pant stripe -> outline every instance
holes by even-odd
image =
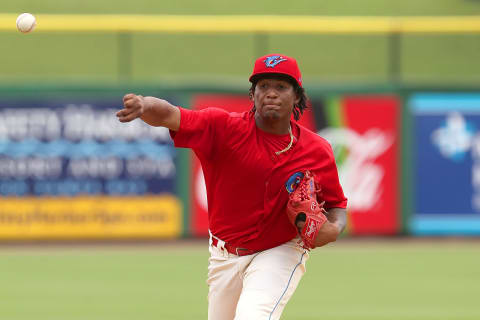
[[[269,316],[269,320],[271,320],[271,318],[275,310],[280,302],[287,291],[292,278],[298,266],[301,265],[303,258],[306,252],[305,252],[301,255],[300,260],[294,268],[290,276],[285,289],[280,297],[276,303],[272,311]]]

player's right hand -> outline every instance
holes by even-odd
[[[145,105],[144,104],[144,98],[140,95],[136,95],[132,93],[128,93],[123,98],[123,105],[124,105],[123,109],[117,112],[116,115],[120,122],[129,122],[133,120],[142,116],[144,112]]]

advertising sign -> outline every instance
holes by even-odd
[[[347,96],[331,100],[322,108],[317,108],[315,112],[325,112],[329,121],[327,126],[319,130],[319,135],[327,139],[333,147],[339,171],[340,181],[348,200],[348,233],[359,235],[384,234],[396,234],[400,229],[400,214],[398,198],[399,170],[398,162],[400,141],[399,131],[400,119],[399,99],[394,96],[368,95],[360,96]],[[320,107],[324,105],[317,103]]]
[[[0,198],[0,240],[17,239],[65,239],[136,238],[174,237],[180,235],[181,217],[181,204],[177,198],[171,195],[164,194],[159,196],[115,197],[83,196],[67,197],[16,197]]]
[[[120,124],[114,115],[119,109],[117,101],[94,101],[90,103],[70,101],[0,101],[0,238],[8,234],[14,238],[33,234],[40,238],[56,230],[53,224],[37,229],[45,231],[31,233],[25,229],[15,227],[12,222],[17,220],[13,217],[17,214],[21,222],[25,216],[32,217],[45,213],[54,221],[53,215],[66,213],[69,206],[85,207],[84,216],[93,216],[107,212],[134,215],[151,214],[155,212],[146,204],[156,202],[162,209],[162,222],[168,230],[180,230],[181,204],[172,205],[176,173],[176,155],[167,129],[152,127],[137,119],[129,123]],[[96,228],[97,232],[89,232],[89,227],[95,224],[92,219],[84,219],[83,231],[73,232],[78,224],[69,225],[63,218],[58,218],[63,224],[62,231],[55,234],[68,237],[123,235],[141,234],[140,225],[127,218],[116,224],[117,230]],[[127,210],[129,202],[137,204],[139,209],[134,213]],[[165,198],[160,197],[154,201],[146,195],[169,195]],[[29,229],[36,229],[37,219],[31,219]],[[157,227],[159,236],[172,233],[162,231]],[[163,198],[169,205],[159,205]]]
[[[415,134],[414,143],[414,214],[411,220],[410,230],[416,234],[480,234],[480,94],[448,94],[426,93],[413,95],[409,101],[409,106],[413,113]]]

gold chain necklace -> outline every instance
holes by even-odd
[[[287,151],[292,147],[294,139],[294,137],[292,133],[291,125],[290,124],[288,131],[290,135],[290,141],[287,147],[282,150],[278,151],[275,152],[276,155],[278,155]]]

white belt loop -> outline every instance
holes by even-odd
[[[214,237],[217,241],[217,245],[216,246],[218,249],[222,250],[223,254],[224,257],[228,258],[228,254],[229,254],[225,247],[225,242],[212,234],[210,230],[209,231],[209,236],[210,234],[209,241],[209,245],[212,245],[212,240]]]
[[[209,246],[212,246],[212,242],[213,244],[212,240],[213,236],[209,228],[208,233],[209,231]]]
[[[221,240],[217,240],[218,242],[217,247],[218,247],[222,250],[224,258],[228,258],[229,253],[228,252],[226,248],[225,247],[225,242]]]

